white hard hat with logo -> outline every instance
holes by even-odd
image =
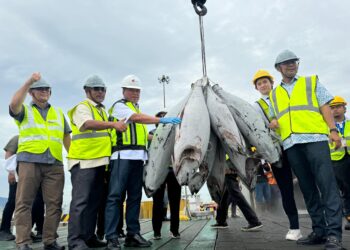
[[[139,78],[137,76],[133,75],[127,75],[127,76],[123,78],[121,85],[122,89],[123,88],[138,89],[141,90],[140,83],[141,83]]]

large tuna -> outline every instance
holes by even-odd
[[[212,169],[214,163],[216,151],[218,140],[216,135],[212,132],[211,131],[209,145],[203,160],[199,167],[199,171],[195,172],[193,176],[189,179],[188,186],[192,194],[194,194],[198,192],[204,184],[206,181]]]
[[[153,194],[160,186],[165,180],[169,170],[168,169],[171,164],[171,155],[173,154],[175,138],[175,125],[169,124],[159,124],[155,132],[149,149],[148,150],[149,154],[149,158],[147,163],[144,168],[144,184],[145,192],[148,197],[152,196]],[[168,111],[167,116],[171,117],[178,116],[183,109],[189,97],[189,95]]]
[[[181,116],[182,120],[181,124],[176,127],[176,131],[174,151],[174,160],[173,167],[178,181],[180,185],[187,185],[191,176],[196,172],[204,157],[208,146],[210,133],[210,123],[209,116],[203,93],[203,83],[207,84],[207,79],[203,78],[193,84],[189,99],[184,108]]]
[[[252,106],[247,102],[238,97],[227,92],[223,90],[220,86],[216,84],[213,87],[214,92],[225,102],[235,120],[240,131],[249,143],[256,148],[257,154],[260,157],[271,163],[275,163],[279,161],[280,157],[279,145],[273,142],[269,130],[266,126],[262,118]]]
[[[221,200],[222,199],[225,187],[225,173],[226,159],[225,152],[221,146],[222,145],[218,144],[217,147],[214,163],[212,170],[209,175],[208,179],[207,180],[207,186],[210,194],[213,200],[218,204],[220,204]]]

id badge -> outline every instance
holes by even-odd
[[[341,138],[341,144],[343,148],[347,147],[346,139],[345,138]]]

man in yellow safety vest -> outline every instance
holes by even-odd
[[[333,98],[331,94],[320,83],[316,75],[306,77],[297,75],[299,63],[299,59],[292,51],[286,50],[278,55],[275,62],[275,68],[282,74],[282,82],[270,93],[271,109],[270,114],[272,118],[270,126],[274,128],[279,128],[283,144],[283,148],[286,152],[289,163],[297,178],[309,213],[312,221],[312,233],[306,237],[298,240],[297,244],[306,245],[325,244],[325,249],[342,249],[342,225],[341,202],[332,166],[328,144],[328,140],[335,142],[337,149],[342,144],[330,110],[329,103]]]
[[[110,176],[109,191],[107,199],[105,214],[105,232],[108,243],[107,249],[113,250],[120,249],[120,245],[118,239],[117,228],[120,218],[120,212],[123,193],[127,193],[126,208],[127,206],[126,214],[127,234],[124,245],[129,247],[150,247],[151,243],[143,238],[140,234],[140,226],[139,221],[140,205],[142,194],[143,168],[144,162],[148,159],[146,146],[148,133],[145,124],[169,123],[176,124],[180,123],[182,119],[175,117],[166,117],[160,118],[145,114],[140,111],[138,104],[141,90],[139,77],[133,75],[128,75],[123,79],[122,84],[123,98],[114,103],[109,111],[109,119],[118,121],[125,118],[128,127],[125,132],[112,131],[112,152],[110,168],[111,173]]]
[[[42,193],[46,208],[43,230],[43,241],[45,250],[63,250],[65,246],[60,246],[56,241],[57,235],[57,231],[62,211],[62,205],[64,181],[64,176],[62,152],[62,144],[68,152],[70,144],[70,128],[66,121],[61,109],[52,106],[48,101],[51,95],[51,87],[46,81],[42,79],[40,73],[33,73],[32,75],[13,96],[10,105],[10,115],[14,118],[19,130],[18,148],[17,152],[18,172],[19,177],[17,187],[15,215],[16,237],[16,242],[20,250],[30,250],[32,221],[31,216],[31,212],[32,204],[40,186],[42,187]],[[32,102],[28,105],[23,104],[28,91],[32,98]]]
[[[282,201],[283,208],[289,220],[289,229],[285,237],[286,240],[292,240],[296,241],[302,237],[300,230],[299,225],[298,213],[294,197],[293,182],[293,177],[291,169],[287,160],[286,153],[282,150],[282,163],[280,168],[276,164],[272,164],[271,166],[273,174],[280,190]],[[252,81],[255,87],[255,89],[259,91],[261,95],[260,99],[256,101],[255,105],[257,110],[261,115],[266,125],[268,126],[271,120],[271,115],[270,117],[269,111],[271,104],[270,100],[269,95],[273,88],[274,78],[268,71],[264,70],[258,70],[255,74]],[[280,133],[276,130],[276,134]]]
[[[123,121],[113,122],[108,121],[108,117],[106,112],[102,103],[105,100],[106,88],[105,84],[99,76],[94,75],[87,78],[84,87],[87,98],[68,111],[68,115],[71,123],[72,131],[72,141],[68,156],[68,168],[71,172],[72,192],[72,198],[70,206],[70,215],[68,227],[68,244],[70,249],[74,249],[81,250],[106,246],[105,242],[99,240],[95,234],[98,208],[102,195],[105,168],[109,163],[109,158],[111,154],[111,139],[109,129],[115,129],[121,132],[125,130],[126,126]]]
[[[344,226],[345,230],[350,230],[350,121],[345,116],[347,103],[346,103],[345,99],[339,96],[335,96],[333,100],[330,105],[335,122],[335,124],[339,132],[339,135],[342,139],[342,146],[336,150],[332,144],[330,144],[331,156],[332,161],[335,175],[343,202],[343,212],[347,220],[347,224]]]

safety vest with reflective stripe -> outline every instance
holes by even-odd
[[[269,106],[267,102],[262,98],[261,98],[257,101],[256,102],[259,106],[263,112],[266,119],[267,119],[270,123],[271,119],[269,112]],[[278,128],[274,130],[277,135],[280,135],[280,129]]]
[[[69,111],[68,110],[68,115],[70,120],[72,132],[72,138],[70,147],[68,155],[68,158],[73,159],[79,159],[84,160],[95,159],[103,157],[109,157],[111,154],[111,138],[108,129],[98,130],[86,130],[82,132],[80,131],[73,121],[73,114],[77,106],[81,104],[86,105],[91,111],[92,119],[98,121],[109,121],[106,112],[101,107],[101,111],[89,102],[90,101],[85,100],[79,104]]]
[[[316,88],[317,76],[315,75],[310,77],[299,77],[290,96],[286,90],[280,85],[270,92],[270,100],[275,114],[278,121],[281,134],[281,138],[283,141],[288,138],[292,134],[329,134],[328,127],[323,118],[320,112],[315,90]]]
[[[126,150],[146,150],[147,140],[147,128],[144,124],[138,123],[130,122],[125,132],[120,132],[113,129],[112,134],[112,143],[113,151]],[[136,113],[141,113],[138,107],[136,107],[133,103],[128,101],[124,99],[121,99],[113,104],[109,111],[109,121],[118,121],[118,119],[113,116],[114,108],[117,103],[123,103],[129,108]]]
[[[17,153],[24,152],[35,154],[43,154],[48,148],[54,158],[62,162],[62,147],[64,135],[64,117],[63,113],[61,109],[56,109],[51,105],[49,109],[45,121],[38,110],[35,106],[23,105],[24,109],[24,118],[22,122],[15,120],[19,128],[19,142],[18,149]]]
[[[350,120],[345,121],[344,134],[343,136],[339,131],[339,136],[345,140],[346,140],[346,148],[344,147],[338,148],[340,149],[335,150],[335,144],[333,143],[328,145],[330,146],[331,158],[334,161],[338,161],[342,159],[345,156],[346,152],[350,155]]]

